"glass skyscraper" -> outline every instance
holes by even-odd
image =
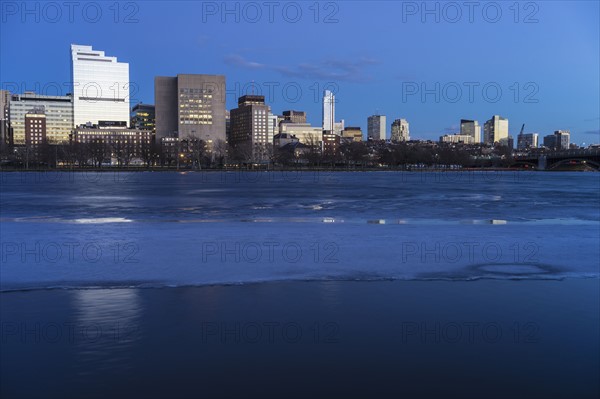
[[[90,122],[97,125],[100,121],[109,122],[123,122],[128,126],[130,117],[129,96],[129,64],[117,61],[116,57],[105,56],[104,51],[93,50],[91,46],[71,44],[73,93],[73,111],[74,125],[78,126]]]
[[[323,121],[323,130],[332,132],[334,130],[335,112],[335,97],[333,93],[329,90],[325,90],[323,96],[323,107],[322,111]]]

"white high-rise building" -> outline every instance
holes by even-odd
[[[410,140],[409,129],[409,122],[405,119],[396,119],[391,126],[391,141],[397,143],[397,142],[408,141]]]
[[[460,135],[467,135],[472,137],[472,143],[481,143],[481,127],[478,122],[479,121],[473,120],[467,120],[461,119],[460,130]]]
[[[75,127],[90,122],[98,125],[100,121],[107,122],[124,122],[127,127],[129,124],[130,93],[129,78],[129,64],[117,61],[116,57],[105,56],[104,51],[93,50],[92,46],[71,44],[73,95],[73,121]]]
[[[333,131],[335,126],[335,98],[334,93],[328,90],[325,90],[323,96],[323,108],[322,112],[323,120],[323,130],[328,131]]]
[[[373,115],[368,117],[368,124],[367,128],[368,136],[368,140],[386,140],[386,115]]]

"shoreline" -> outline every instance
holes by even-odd
[[[244,168],[226,169],[204,169],[200,170],[192,169],[160,168],[114,168],[109,167],[105,168],[65,168],[43,169],[0,169],[0,173],[5,172],[9,173],[22,172],[76,172],[80,173],[91,172],[172,172],[186,173],[193,172],[199,173],[238,172],[252,173],[261,172],[405,172],[410,173],[447,172],[451,173],[456,172],[594,172],[598,173],[600,170],[589,169],[583,170],[542,170],[534,168],[530,169],[516,168],[465,168],[455,169],[443,168],[431,169],[427,168],[421,169],[416,169],[364,168],[359,169],[343,168],[287,168],[265,169],[248,169]]]

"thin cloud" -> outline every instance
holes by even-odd
[[[584,134],[589,135],[600,135],[600,129],[596,130],[590,130],[583,132]]]
[[[266,65],[251,61],[247,60],[241,56],[237,55],[229,55],[225,57],[224,61],[226,64],[248,69],[265,69]]]
[[[460,131],[460,129],[458,125],[453,125],[449,127],[445,127],[441,132],[445,134],[452,134],[456,133]]]
[[[367,82],[373,79],[364,72],[366,68],[373,65],[379,64],[379,61],[369,58],[362,58],[353,61],[331,60],[325,60],[315,63],[302,63],[294,66],[286,65],[268,65],[249,60],[239,55],[228,55],[224,60],[226,64],[242,68],[251,69],[259,69],[272,70],[284,76],[296,78],[338,81],[359,82]]]

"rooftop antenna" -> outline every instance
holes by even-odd
[[[252,95],[254,95],[254,88],[255,82],[256,81],[252,80],[252,86],[251,84],[252,91]]]

